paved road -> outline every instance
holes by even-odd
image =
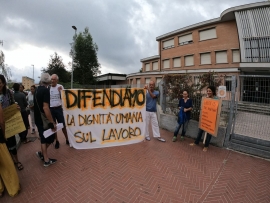
[[[52,146],[48,156],[59,159],[57,163],[47,168],[43,167],[42,162],[36,157],[35,152],[40,149],[39,141],[21,145],[19,149],[19,157],[24,166],[23,170],[18,172],[22,188],[21,192],[16,198],[11,198],[6,194],[0,201],[4,203],[39,203],[98,202],[154,202],[188,203],[203,202],[217,202],[270,203],[270,163],[269,161],[211,146],[206,154],[202,150],[202,146],[190,147],[189,143],[193,141],[189,138],[182,142],[171,142],[172,133],[161,129],[162,136],[167,139],[167,143],[163,143],[153,139],[148,142],[118,147],[88,150],[76,150],[65,145],[62,137],[60,148],[56,150]]]

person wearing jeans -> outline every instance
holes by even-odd
[[[192,103],[192,101],[189,97],[188,99],[188,94],[187,90],[184,90],[183,93],[183,98],[180,99],[179,102],[178,106],[180,110],[178,115],[178,119],[176,129],[175,127],[174,135],[172,140],[174,143],[177,139],[177,136],[179,131],[182,125],[181,141],[182,139],[183,141],[186,131],[191,115],[191,111],[193,106]]]
[[[210,87],[207,87],[207,98],[215,99],[219,99],[216,95],[216,87],[212,86],[208,86]],[[190,144],[190,146],[198,145],[201,139],[203,134],[205,131],[199,128],[198,134],[196,139],[195,142]],[[207,133],[207,135],[204,146],[203,151],[206,152],[207,152],[212,136],[211,134]]]

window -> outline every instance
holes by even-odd
[[[179,37],[179,45],[184,45],[189,44],[193,42],[192,36],[192,32],[191,34],[184,35]]]
[[[240,62],[240,54],[239,50],[232,50],[233,60],[233,62]]]
[[[194,83],[195,85],[200,84],[201,84],[201,82],[199,76],[194,76]]]
[[[168,58],[167,60],[163,60],[163,67],[164,69],[169,68],[170,68],[170,60]]]
[[[156,85],[157,87],[159,83],[162,79],[162,77],[157,77],[156,80]]]
[[[150,63],[146,63],[148,64],[145,64],[145,71],[150,71]]]
[[[217,51],[216,54],[216,63],[228,63],[227,58],[227,51]]]
[[[174,39],[169,39],[171,40],[164,41],[163,44],[163,49],[166,49],[174,47]]]
[[[185,56],[185,66],[193,66],[194,64],[194,56],[192,55],[188,55],[190,56]]]
[[[140,87],[140,79],[136,79],[136,83],[138,88]]]
[[[173,61],[173,66],[174,68],[181,67],[181,59],[179,56],[178,58],[174,58]]]
[[[216,28],[212,28],[210,29],[199,31],[200,39],[200,41],[205,40],[217,38],[216,32]]]
[[[158,62],[153,62],[152,64],[153,70],[158,70]]]
[[[145,84],[147,84],[148,85],[150,81],[150,78],[146,78],[145,80]]]
[[[232,81],[232,77],[231,76],[227,76],[226,75],[225,80],[226,91],[231,91]]]
[[[211,64],[211,53],[201,53],[200,56],[200,62],[202,65],[205,64]]]

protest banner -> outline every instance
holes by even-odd
[[[145,137],[145,116],[146,112],[145,105],[146,101],[145,90],[141,88],[118,88],[116,89],[79,89],[65,90],[61,91],[62,103],[69,141],[74,148],[79,149],[90,149],[124,145],[136,143],[143,141]]]
[[[22,132],[26,130],[21,114],[20,110],[17,108],[17,104],[13,104],[4,109],[3,110],[4,117],[5,121],[5,137],[8,138]]]
[[[200,117],[199,124],[199,128],[203,130],[216,137],[217,135],[219,123],[220,118],[221,104],[222,101],[218,99],[219,100],[207,98],[202,98],[201,107]]]

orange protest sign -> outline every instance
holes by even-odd
[[[199,124],[199,128],[205,131],[214,136],[217,136],[218,127],[219,123],[221,107],[221,100],[217,100],[208,98],[202,98],[201,109]]]

